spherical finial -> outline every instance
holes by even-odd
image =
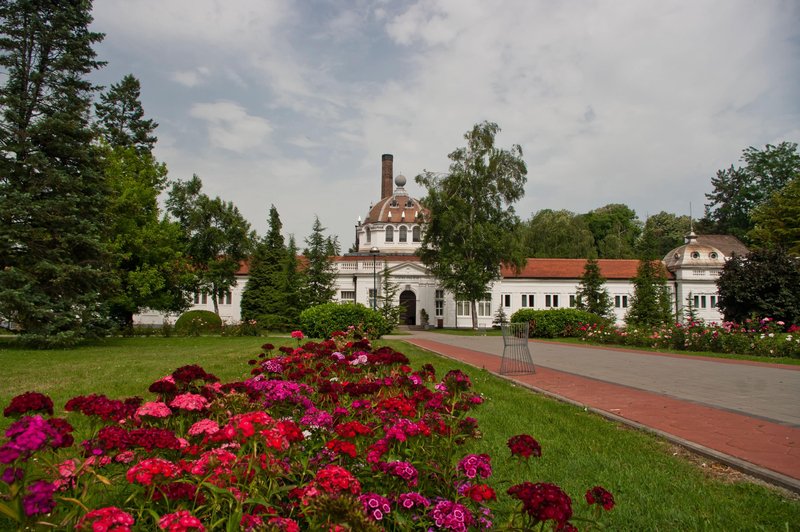
[[[396,186],[399,187],[403,187],[406,183],[406,177],[401,174],[397,176],[396,175],[395,182]]]

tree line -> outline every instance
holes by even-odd
[[[203,192],[201,179],[196,175],[187,181],[169,180],[166,166],[154,157],[156,121],[146,118],[140,99],[140,81],[131,73],[104,91],[90,82],[88,76],[106,63],[98,60],[93,47],[105,36],[90,30],[91,2],[16,1],[0,3],[0,66],[6,76],[0,91],[0,323],[18,330],[25,342],[37,345],[67,345],[83,339],[103,336],[115,327],[131,327],[134,314],[146,309],[177,314],[191,306],[194,293],[208,294],[217,312],[220,298],[230,291],[242,262],[253,254],[251,270],[253,281],[246,291],[244,316],[281,315],[282,322],[291,323],[302,308],[332,298],[332,256],[339,253],[337,239],[324,236],[324,229],[317,218],[305,251],[307,268],[299,268],[294,238],[284,247],[276,208],[270,209],[270,233],[259,239],[235,205],[218,197],[211,198]],[[158,198],[166,193],[166,211],[159,208]]]

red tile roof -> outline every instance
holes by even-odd
[[[578,279],[583,275],[586,259],[562,259],[540,258],[529,258],[520,271],[516,272],[513,267],[505,266],[501,267],[501,274],[503,278],[530,278],[553,279]],[[599,259],[598,263],[601,275],[607,279],[631,279],[636,276],[639,260],[633,259]]]

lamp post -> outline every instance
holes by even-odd
[[[369,251],[372,256],[373,262],[373,288],[372,309],[376,311],[377,301],[377,286],[376,263],[376,258],[380,251],[375,245]]]

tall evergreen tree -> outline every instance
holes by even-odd
[[[657,326],[669,323],[672,319],[672,305],[670,293],[667,286],[665,270],[661,261],[655,260],[641,260],[638,268],[636,277],[633,279],[634,291],[625,320],[628,325],[651,326]]]
[[[399,285],[391,280],[391,274],[388,267],[388,263],[384,261],[384,266],[382,272],[380,293],[378,296],[378,310],[388,322],[393,325],[399,323],[400,318],[405,309],[394,301],[398,300]]]
[[[277,209],[272,205],[269,212],[269,230],[263,239],[258,243],[250,261],[250,275],[242,296],[241,307],[241,314],[242,320],[257,320],[261,326],[271,329],[281,329],[286,327],[286,320],[282,317],[286,306],[286,299],[284,291],[285,277],[284,271],[287,251],[281,231],[282,225]]]
[[[286,255],[283,266],[283,279],[284,283],[282,289],[285,300],[284,314],[288,327],[294,327],[298,324],[300,312],[304,309],[303,302],[303,275],[299,267],[298,254],[298,250],[294,236],[290,234]]]
[[[137,151],[151,153],[157,139],[153,132],[158,125],[153,119],[144,119],[144,112],[140,99],[141,88],[139,80],[131,74],[127,74],[118,84],[112,84],[108,91],[100,95],[100,102],[94,104],[101,134],[108,144],[114,147],[134,147]]]
[[[0,65],[4,82],[0,92],[0,319],[15,323],[29,341],[48,343],[67,343],[104,332],[104,300],[109,281],[105,266],[106,256],[102,238],[107,192],[89,118],[91,101],[96,89],[86,77],[101,65],[92,47],[104,36],[88,29],[91,22],[91,1],[56,2],[39,0],[21,0],[0,2]]]
[[[577,308],[590,312],[605,318],[610,318],[612,315],[612,302],[607,290],[604,287],[606,279],[601,275],[598,263],[596,259],[588,259],[585,265],[583,274],[576,295],[576,304]]]
[[[316,215],[311,234],[305,241],[307,246],[303,253],[307,261],[304,273],[305,287],[304,307],[306,308],[330,302],[335,294],[334,283],[336,273],[333,266],[332,256],[330,254],[332,246],[332,241],[324,236],[325,229]]]

